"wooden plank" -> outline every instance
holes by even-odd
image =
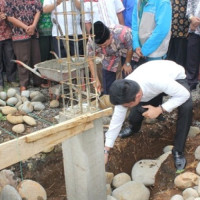
[[[26,141],[27,136],[25,136],[0,144],[0,170],[3,169],[20,161],[25,160],[38,153],[41,152],[46,149],[56,145],[64,141],[65,140],[92,128],[93,128],[93,122],[87,122],[85,123],[77,124],[77,125],[70,128],[66,129],[62,127],[61,126],[59,130],[56,130],[56,126],[52,127],[51,128],[51,134],[46,136],[47,137],[42,137],[34,142],[28,143]]]
[[[32,134],[28,135],[26,138],[26,142],[31,143],[29,142],[34,142],[43,138],[61,131],[67,130],[71,128],[75,127],[81,124],[92,121],[98,118],[100,118],[104,116],[108,116],[112,114],[112,108],[107,108],[109,109],[102,110],[94,113],[90,113],[65,121],[54,126],[49,127],[45,129],[37,131]]]

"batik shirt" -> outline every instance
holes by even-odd
[[[8,23],[7,20],[0,20],[0,41],[7,40],[7,39],[11,39],[12,35],[11,28],[10,28]],[[5,13],[5,2],[4,0],[0,0],[0,12]]]
[[[190,15],[191,16],[199,17],[200,19],[200,0],[188,0],[187,7],[187,13],[186,13],[189,19]],[[194,33],[200,35],[200,27],[199,25],[195,31],[188,30],[190,31],[188,32],[196,32]]]
[[[126,57],[127,50],[131,50],[132,48],[132,40],[131,29],[125,26],[120,25],[116,25],[113,29],[110,28],[110,33],[112,36],[112,41],[110,45],[104,48],[101,48],[99,45],[95,44],[95,55],[100,57],[102,58],[102,62],[103,68],[109,71],[116,72],[117,70],[117,68],[120,62],[120,56]],[[93,42],[91,38],[90,38],[88,42],[87,49],[89,57],[90,56],[94,56]]]
[[[172,6],[172,25],[171,29],[172,35],[170,35],[174,38],[175,37],[182,38],[186,38],[188,34],[189,24],[188,18],[186,16],[187,0],[171,0]]]
[[[52,34],[52,27],[53,25],[51,21],[51,13],[42,13],[39,20],[38,25],[38,29],[40,37],[41,36],[51,36]],[[44,0],[40,0],[41,4],[43,5]]]
[[[6,12],[7,16],[16,18],[17,19],[21,21],[28,26],[32,25],[34,21],[34,18],[37,12],[41,12],[42,11],[42,7],[40,1],[41,0],[6,0]],[[35,37],[39,37],[38,31],[36,29],[34,36],[29,36],[24,29],[17,27],[13,25],[12,27],[12,31],[13,35],[12,37],[13,41],[25,40],[35,36]]]

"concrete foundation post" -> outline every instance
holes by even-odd
[[[105,176],[104,153],[103,148],[104,148],[102,119],[98,119],[94,121],[94,128],[84,132],[67,140],[62,143],[63,156],[65,180],[67,193],[67,200],[106,200],[106,183]]]

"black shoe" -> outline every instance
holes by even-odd
[[[177,170],[183,170],[185,168],[186,164],[186,160],[184,156],[184,153],[182,152],[175,151],[173,148],[172,152],[174,159],[174,163]]]
[[[119,134],[120,139],[121,138],[125,138],[130,136],[133,135],[133,129],[132,131],[131,127],[127,127],[123,129],[122,129],[120,133]]]

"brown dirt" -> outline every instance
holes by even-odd
[[[106,170],[115,174],[122,172],[127,172],[130,176],[132,167],[137,160],[146,159],[155,159],[161,155],[164,147],[167,145],[173,145],[173,140],[175,129],[176,113],[174,113],[165,116],[167,120],[154,124],[143,124],[141,132],[126,139],[117,139],[115,146],[111,152],[109,163],[106,167]],[[26,162],[22,164],[24,179],[31,179],[37,181],[46,189],[48,196],[48,200],[67,200],[65,188],[63,169],[62,154],[59,147],[56,148],[59,150],[46,154],[45,159],[31,159],[32,167],[30,170]],[[156,177],[156,181],[154,186],[150,187],[151,193],[151,200],[168,200],[172,195],[182,192],[175,188],[173,182],[176,175],[172,156],[169,157],[162,165]],[[189,170],[194,172],[197,162],[194,157],[194,151],[200,142],[200,134],[194,138],[187,139],[186,150],[187,166],[185,171]],[[196,121],[200,122],[200,103],[196,102],[194,106],[194,110],[193,125]],[[14,166],[15,171],[20,175],[19,170],[19,163]]]

